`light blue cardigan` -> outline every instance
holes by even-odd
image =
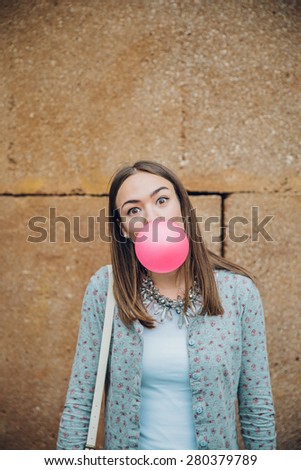
[[[241,429],[246,449],[275,449],[276,441],[273,400],[271,390],[266,343],[263,307],[259,292],[251,279],[222,269],[218,271],[218,289],[225,312],[223,316],[200,316],[193,319],[187,329],[187,343],[189,363],[189,373],[192,397],[195,432],[198,450],[238,449],[236,423],[235,403],[238,396]],[[80,329],[75,357],[64,409],[61,419],[57,444],[57,449],[84,449],[86,440],[97,369],[108,283],[108,270],[104,265],[91,277],[83,299]],[[109,366],[105,419],[105,449],[137,449],[139,438],[139,421],[141,398],[141,381],[144,327],[137,320],[129,329],[124,325],[115,309]]]

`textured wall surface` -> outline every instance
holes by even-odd
[[[231,259],[235,258],[239,264],[247,264],[257,276],[266,316],[266,325],[271,375],[276,412],[276,419],[280,443],[283,449],[301,448],[300,433],[301,411],[298,402],[300,398],[300,350],[301,338],[300,309],[301,279],[299,274],[301,264],[300,217],[301,195],[288,195],[254,194],[232,194],[225,201],[226,224],[229,226],[230,219],[238,215],[250,221],[247,225],[238,224],[235,233],[237,237],[247,236],[246,241],[236,242],[226,239],[225,244],[225,256]],[[272,216],[264,227],[268,234],[267,239],[263,239],[262,235],[258,233],[256,221],[260,222]],[[259,221],[256,214],[259,208]]]
[[[299,1],[279,0],[231,0],[227,1],[175,0],[92,1],[34,0],[15,1],[1,0],[0,5],[1,80],[0,84],[1,234],[1,351],[1,397],[0,448],[41,449],[54,448],[75,348],[82,298],[89,278],[100,266],[110,262],[108,243],[99,234],[100,225],[96,220],[100,210],[106,208],[109,178],[117,168],[140,159],[160,161],[175,171],[183,182],[199,215],[206,219],[216,216],[212,224],[202,225],[206,241],[213,250],[251,270],[259,279],[265,311],[271,373],[277,420],[278,444],[279,449],[300,449],[300,284],[301,146],[300,142],[301,102],[301,7]],[[32,231],[32,217],[40,216],[40,234]],[[37,242],[44,232],[45,240]],[[29,236],[38,238],[30,243]]]

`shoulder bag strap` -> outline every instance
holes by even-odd
[[[98,427],[101,407],[108,359],[111,337],[115,301],[113,293],[113,279],[112,266],[108,265],[109,280],[107,296],[104,322],[101,345],[99,359],[97,375],[95,386],[93,402],[91,411],[89,427],[85,449],[95,449]]]

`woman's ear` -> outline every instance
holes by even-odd
[[[128,238],[127,234],[125,230],[122,225],[123,225],[119,217],[116,218],[116,219],[118,227],[119,227],[120,235],[124,237],[124,238]]]
[[[121,235],[125,238],[129,238],[129,236],[124,228],[123,229],[121,222],[119,225]]]

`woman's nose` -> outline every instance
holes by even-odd
[[[163,221],[164,219],[164,217],[159,212],[156,208],[152,208],[148,209],[145,209],[144,213],[144,217],[146,221],[145,223],[153,222],[155,220],[159,219]]]
[[[147,212],[145,212],[144,216],[145,220],[145,224],[146,224],[152,221],[153,219],[153,215],[151,213]]]

